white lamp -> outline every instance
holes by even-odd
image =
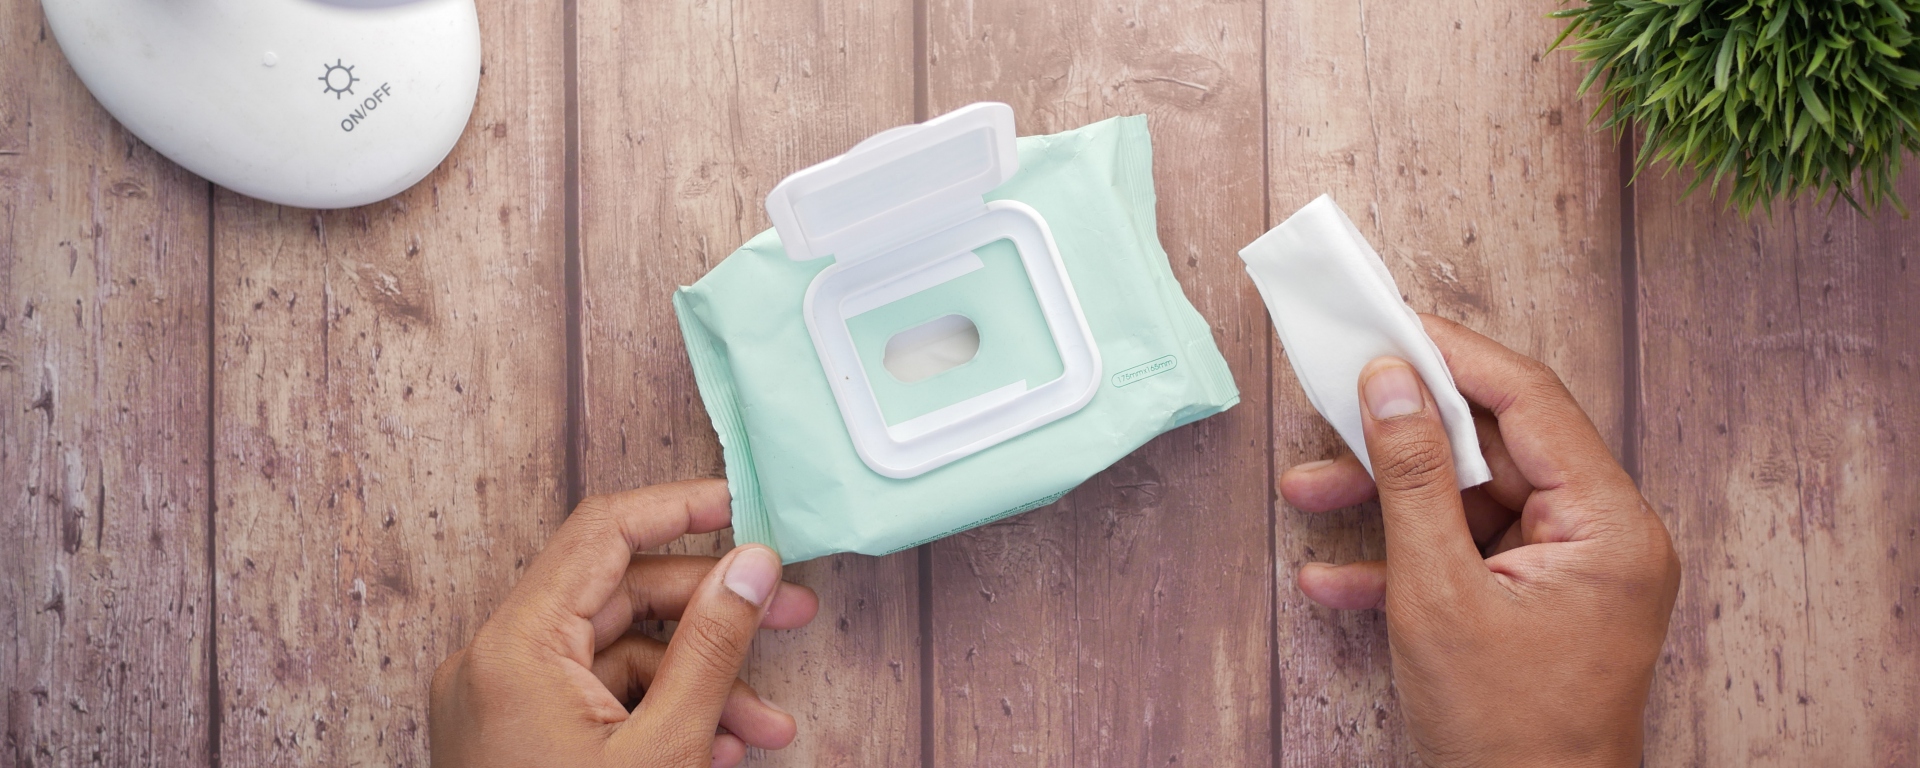
[[[480,71],[479,29],[473,0],[103,0],[41,0],[50,27],[73,68],[101,104],[133,134],[181,166],[236,192],[280,204],[321,209],[353,207],[391,197],[418,182],[448,155],[472,114]]]

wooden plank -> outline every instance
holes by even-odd
[[[1052,133],[1113,116],[1145,112],[1153,134],[1160,237],[1187,295],[1210,321],[1244,399],[1234,410],[1159,438],[1055,505],[933,544],[934,764],[945,765],[1251,765],[1269,761],[1271,594],[1267,405],[1268,329],[1263,306],[1234,253],[1263,230],[1260,4],[1254,1],[1179,8],[1151,2],[932,2],[928,5],[928,100],[932,115],[989,98],[1013,104],[1022,134]]]
[[[631,3],[579,0],[579,72],[584,389],[581,460],[586,493],[599,493],[682,478],[723,475],[719,446],[700,402],[669,298],[673,288],[698,279],[749,237],[769,226],[762,203],[770,188],[787,174],[844,151],[874,132],[913,121],[912,14],[908,2],[832,1],[803,5],[767,0],[732,3]],[[792,712],[800,724],[795,744],[774,754],[753,753],[755,763],[803,765],[904,765],[920,759],[917,558],[910,552],[884,558],[837,556],[790,567],[786,578],[815,587],[821,598],[820,616],[804,630],[764,634],[757,642],[745,674],[763,695]],[[729,535],[689,539],[672,549],[718,555],[733,546]]]
[[[72,73],[32,0],[0,2],[0,190],[0,486],[0,622],[11,629],[10,640],[0,643],[0,679],[5,690],[5,734],[0,763],[18,766],[97,764],[205,763],[208,756],[207,386],[207,186],[122,131]]]
[[[1680,180],[1662,178],[1637,184],[1644,363],[1644,487],[1673,530],[1686,570],[1667,652],[1658,671],[1649,730],[1649,765],[1911,765],[1920,750],[1920,641],[1920,520],[1917,516],[1920,406],[1910,387],[1920,350],[1920,223],[1885,212],[1872,220],[1802,200],[1743,223],[1705,195],[1682,201]],[[1901,188],[1908,201],[1920,200],[1920,174],[1908,173]]]
[[[336,213],[284,209],[221,191],[216,204],[215,264],[218,592],[222,757],[224,764],[424,765],[427,684],[438,662],[468,639],[564,514],[565,392],[563,15],[558,5],[480,2],[484,55],[479,102],[461,143],[437,171],[394,200]]]
[[[1267,11],[1272,219],[1277,223],[1321,193],[1330,192],[1382,254],[1414,307],[1454,318],[1553,365],[1616,448],[1623,430],[1618,180],[1615,141],[1585,124],[1592,103],[1574,98],[1582,69],[1565,54],[1543,54],[1558,30],[1538,7],[1485,8],[1472,1],[1333,5],[1307,0],[1275,0]],[[1376,506],[1311,519],[1283,505],[1276,520],[1282,764],[1290,765],[1415,764],[1391,688],[1384,620],[1377,612],[1341,613],[1313,606],[1291,582],[1300,563],[1378,558],[1384,553]],[[1314,414],[1278,347],[1273,361],[1275,469],[1335,454],[1340,444],[1332,429]]]

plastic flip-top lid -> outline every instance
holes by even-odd
[[[767,209],[788,256],[798,262],[831,255],[843,262],[854,261],[956,223],[978,212],[984,204],[982,196],[1011,178],[1019,168],[1013,110],[1004,103],[982,101],[920,124],[898,127],[873,136],[842,155],[793,174],[774,187],[767,200]]]

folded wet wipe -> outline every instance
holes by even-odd
[[[987,239],[1004,224],[1002,239],[953,240],[962,251],[856,283],[857,271],[845,252],[805,261],[822,245],[877,220],[839,213],[845,206],[889,204],[841,179],[802,188],[774,215],[784,231],[807,231],[814,252],[790,257],[775,231],[761,232],[674,300],[701,395],[723,446],[737,541],[769,544],[789,563],[839,552],[890,553],[1048,504],[1160,433],[1225,410],[1238,401],[1238,392],[1205,322],[1186,300],[1157,238],[1149,136],[1144,118],[1129,117],[1017,141],[1017,172],[984,195]],[[1034,401],[1037,415],[1014,428],[925,455],[886,451],[888,436],[906,441],[968,422],[954,410],[1002,414],[1023,398]],[[960,160],[899,150],[903,158],[954,177],[984,178]],[[884,170],[884,182],[909,189],[921,180]],[[868,428],[857,449],[853,424]],[[1059,403],[1044,402],[1057,385]]]
[[[1358,376],[1369,361],[1385,355],[1406,360],[1419,372],[1438,405],[1453,452],[1458,486],[1462,489],[1487,482],[1492,477],[1481,452],[1468,404],[1457,390],[1443,356],[1425,332],[1416,313],[1406,305],[1385,263],[1331,198],[1323,195],[1239,252],[1275,323],[1287,356],[1312,404],[1333,426],[1370,472],[1358,392]]]

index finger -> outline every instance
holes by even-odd
[[[584,626],[621,584],[634,553],[662,545],[686,534],[712,532],[730,524],[730,498],[725,480],[693,480],[657,485],[583,500],[555,533],[507,598],[507,603],[535,609],[534,615],[580,617]]]
[[[1610,483],[1628,479],[1592,422],[1551,368],[1448,319],[1422,314],[1425,328],[1445,357],[1457,388],[1466,399],[1494,413],[1504,447],[1514,464],[1535,490],[1551,490],[1573,483]]]

